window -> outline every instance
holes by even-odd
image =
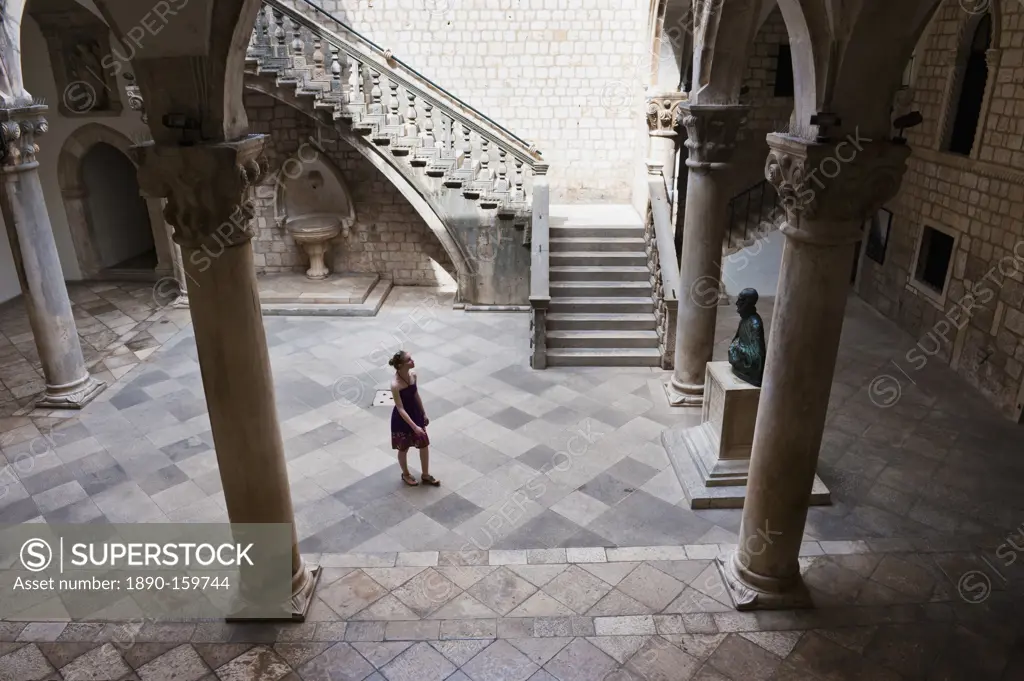
[[[789,45],[779,45],[778,55],[776,65],[774,96],[779,97],[794,97],[794,79],[793,75],[791,49]]]
[[[957,87],[954,91],[957,101],[952,127],[949,133],[947,151],[958,154],[969,156],[973,147],[982,107],[988,76],[986,54],[991,42],[991,15],[985,14],[979,21],[961,58]]]
[[[940,295],[944,292],[955,243],[955,236],[925,225],[920,244],[915,271],[915,279]]]

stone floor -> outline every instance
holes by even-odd
[[[723,548],[714,545],[403,553],[317,556],[325,572],[306,623],[277,625],[210,622],[0,622],[0,678],[4,681],[120,681],[605,681],[881,681],[920,680],[1015,681],[1024,677],[1024,629],[1017,614],[1023,601],[1020,581],[977,598],[954,585],[961,571],[980,566],[973,553],[889,541],[871,551],[869,542],[816,542],[805,546],[804,570],[818,607],[801,611],[741,613],[735,612],[712,560]]]
[[[126,282],[69,283],[68,288],[75,320],[87,366],[94,375],[110,385],[133,369],[165,341],[190,324],[188,310],[165,309],[170,300],[159,284]],[[41,366],[23,301],[20,297],[0,304],[0,417],[8,416],[33,403],[44,388]],[[0,447],[5,446],[2,434],[6,428],[0,424]]]
[[[525,314],[453,312],[450,295],[398,287],[374,319],[265,319],[302,551],[326,570],[312,622],[283,629],[224,624],[153,625],[128,646],[112,640],[112,625],[0,624],[0,658],[0,680],[70,678],[209,679],[530,679],[540,681],[659,679],[1024,679],[1024,639],[1012,608],[1020,604],[1019,563],[1009,549],[1024,515],[1020,428],[1004,420],[947,369],[935,363],[896,379],[886,366],[915,343],[854,298],[850,300],[819,470],[836,503],[808,511],[804,562],[820,608],[807,613],[738,614],[720,592],[707,594],[708,561],[738,538],[739,510],[690,511],[657,438],[665,427],[699,415],[665,407],[662,371],[647,369],[528,369]],[[73,419],[5,419],[0,523],[226,521],[191,329],[185,328]],[[385,360],[400,346],[416,358],[432,443],[431,468],[442,488],[402,486],[388,440],[389,408],[370,406],[391,375]],[[434,605],[412,584],[425,573],[452,597]],[[721,308],[719,357],[735,326],[735,313]],[[587,564],[600,554],[611,568]],[[455,575],[452,562],[472,563]]]
[[[357,304],[363,302],[380,277],[375,275],[332,276],[326,279],[318,281],[311,280],[302,273],[281,273],[261,276],[259,282],[261,303],[294,303]]]

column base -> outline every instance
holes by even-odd
[[[676,383],[674,380],[664,384],[666,396],[670,406],[677,407],[698,407],[703,406],[704,400],[704,384],[690,384]]]
[[[257,617],[246,617],[244,608],[239,611],[235,611],[235,615],[226,617],[225,621],[229,623],[245,623],[279,621],[304,622],[312,605],[314,593],[323,569],[318,566],[311,569],[303,565],[299,573],[293,576],[293,593],[289,606],[290,614],[283,615],[279,618]]]
[[[106,383],[87,374],[84,379],[69,386],[47,386],[44,394],[36,403],[35,407],[45,409],[82,409],[106,388]]]
[[[804,609],[814,607],[810,593],[800,575],[794,580],[785,582],[755,575],[738,564],[738,551],[733,551],[727,557],[716,557],[716,564],[735,607],[739,611]],[[757,585],[751,584],[755,580]]]
[[[291,620],[295,622],[304,622],[312,604],[316,586],[322,573],[322,568],[318,566],[310,568],[304,565],[302,569],[293,579],[293,593],[291,603],[292,614]]]
[[[173,309],[189,309],[189,301],[187,293],[182,292],[171,304],[170,307]]]

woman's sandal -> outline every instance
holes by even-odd
[[[429,475],[425,475],[421,478],[423,483],[434,486],[440,486],[440,481]]]
[[[409,486],[418,486],[419,482],[416,481],[415,477],[410,474],[402,474],[401,478],[404,483]]]

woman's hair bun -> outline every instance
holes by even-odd
[[[388,364],[393,367],[397,367],[402,362],[404,351],[398,351],[389,360]]]

